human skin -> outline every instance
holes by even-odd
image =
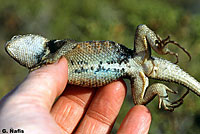
[[[11,91],[11,92],[1,99],[0,104],[0,131],[5,128],[8,132],[10,128],[17,129],[22,129],[25,133],[34,134],[59,134],[77,133],[85,134],[83,133],[99,134],[110,133],[123,102],[126,94],[126,88],[125,83],[121,80],[113,82],[105,86],[98,88],[88,88],[69,85],[66,88],[67,82],[67,61],[63,56],[58,62],[45,66],[30,73],[21,84]],[[151,123],[151,115],[148,109],[142,105],[137,105],[129,110],[117,132],[119,134],[147,134]]]

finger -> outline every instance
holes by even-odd
[[[72,133],[75,128],[81,119],[87,109],[88,106],[95,92],[95,89],[93,88],[87,88],[76,86],[74,86],[68,85],[66,89],[54,105],[51,111],[51,113],[54,118],[54,119],[58,125],[62,128],[65,133]]]
[[[145,106],[141,105],[137,105],[135,106],[128,112],[121,125],[118,131],[118,134],[147,134],[149,130],[151,121],[151,116],[150,112]]]
[[[8,129],[11,127],[16,128],[20,128],[29,133],[33,132],[38,134],[40,130],[51,133],[55,133],[60,132],[60,130],[49,113],[50,108],[54,101],[57,96],[63,91],[65,86],[67,82],[67,63],[65,58],[62,58],[59,62],[49,65],[43,67],[30,73],[26,79],[15,89],[6,96],[0,101],[0,109],[1,113],[0,120],[0,126],[4,128],[8,127]]]
[[[12,97],[12,100],[16,103],[21,104],[19,103],[33,104],[45,109],[50,110],[51,107],[57,96],[62,93],[67,83],[67,62],[65,58],[61,58],[57,63],[47,65],[30,73],[24,81],[11,93]]]
[[[98,133],[102,134],[106,133],[109,133],[111,130],[114,122],[118,114],[124,99],[126,92],[126,87],[124,82],[122,81],[115,81],[117,82],[113,82],[103,87],[102,87],[98,90],[91,103],[86,114],[80,124],[76,132],[77,133],[94,133],[92,134]]]

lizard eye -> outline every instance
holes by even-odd
[[[20,64],[26,67],[31,68],[38,64],[41,60],[43,56],[44,56],[46,51],[45,48],[45,44],[47,40],[43,37],[38,35],[32,35],[31,34],[27,35],[15,36],[8,42],[7,43],[5,47],[7,53],[15,60]]]

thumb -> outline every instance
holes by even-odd
[[[65,58],[61,58],[57,63],[51,64],[45,66],[30,73],[24,81],[17,87],[6,96],[4,98],[2,101],[4,101],[9,98],[9,102],[12,104],[20,104],[24,102],[29,103],[33,103],[43,107],[44,108],[48,110],[50,110],[51,107],[56,98],[57,97],[62,93],[67,83],[67,61]]]

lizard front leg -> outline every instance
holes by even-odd
[[[133,99],[135,104],[140,104],[144,105],[148,103],[157,95],[158,95],[159,101],[159,107],[160,109],[162,105],[164,109],[169,111],[173,111],[174,109],[175,108],[179,106],[183,103],[183,99],[186,95],[188,92],[182,97],[178,100],[174,102],[170,102],[167,92],[170,92],[175,94],[176,92],[172,90],[165,85],[160,83],[156,83],[150,86],[149,85],[148,79],[144,74],[143,72],[139,72],[138,76],[131,80],[131,86]]]

